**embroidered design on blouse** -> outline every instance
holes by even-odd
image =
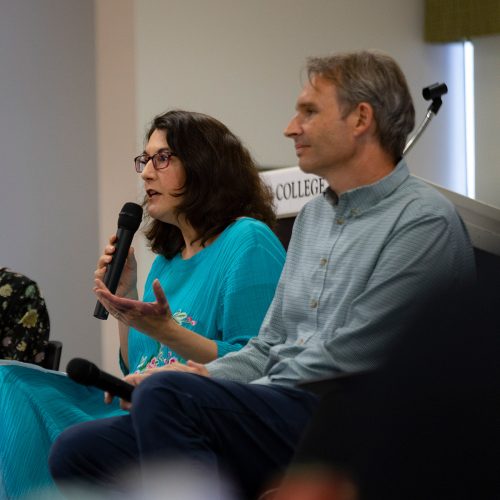
[[[150,369],[178,362],[183,363],[187,362],[182,358],[169,349],[168,346],[158,343],[158,352],[154,355],[149,357],[147,356],[142,356],[138,365],[135,371],[137,373]],[[189,325],[194,326],[197,324],[197,320],[195,320],[185,312],[179,310],[173,314],[172,317],[180,326],[187,323]]]

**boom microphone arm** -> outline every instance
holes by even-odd
[[[432,119],[438,112],[442,104],[441,96],[447,93],[448,89],[445,83],[436,83],[422,89],[422,95],[425,100],[432,100],[431,104],[430,104],[425,117],[415,133],[406,144],[402,155],[405,156],[422,134]]]

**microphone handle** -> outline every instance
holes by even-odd
[[[98,319],[105,320],[107,320],[109,313],[102,304],[98,301],[97,301],[94,312],[94,316]]]
[[[125,262],[127,258],[134,234],[134,231],[124,228],[119,227],[116,234],[117,238],[115,249],[115,253],[111,262],[108,266],[103,281],[111,293],[115,293],[118,285]],[[102,320],[107,320],[109,313],[101,303],[97,301],[93,316]]]
[[[99,371],[99,376],[95,383],[95,387],[107,392],[124,400],[130,402],[134,388],[134,386],[128,383],[117,377],[115,377],[103,371]]]

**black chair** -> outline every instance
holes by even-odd
[[[286,250],[288,249],[289,242],[291,237],[293,225],[295,221],[295,216],[289,216],[287,217],[283,217],[278,219],[274,231],[276,235],[279,239]]]
[[[44,368],[57,371],[59,368],[62,350],[62,342],[54,340],[50,340],[48,344],[45,353],[45,357],[43,361],[40,365]]]

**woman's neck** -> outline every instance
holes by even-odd
[[[179,218],[177,224],[181,232],[184,242],[184,246],[181,250],[181,255],[183,259],[189,259],[201,250],[202,248],[200,239],[198,239],[198,232],[183,218]]]
[[[182,236],[184,240],[184,247],[181,251],[181,255],[184,260],[186,260],[192,257],[215,241],[219,235],[209,238],[202,246],[202,241],[199,237],[198,231],[188,222],[184,219],[178,221],[178,226],[181,232]]]

